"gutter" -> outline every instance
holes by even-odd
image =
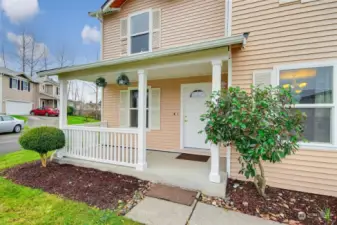
[[[98,67],[111,66],[139,61],[158,58],[162,57],[171,56],[187,53],[205,50],[209,49],[218,48],[231,45],[240,44],[245,45],[248,37],[249,33],[244,33],[244,34],[233,36],[205,42],[177,47],[147,53],[128,56],[116,59],[99,61],[98,62],[81,65],[66,67],[58,69],[54,69],[43,71],[37,72],[38,76],[42,77],[45,76],[58,75],[64,73],[72,72],[82,70],[98,68]]]

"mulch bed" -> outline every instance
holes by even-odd
[[[225,208],[266,219],[277,221],[282,223],[295,225],[299,224],[312,225],[325,224],[321,216],[320,211],[330,208],[333,220],[337,220],[337,198],[333,197],[300,192],[271,187],[266,188],[266,193],[269,199],[265,199],[258,194],[254,185],[252,182],[246,182],[229,179],[227,187],[227,199],[215,198],[202,195],[202,201],[206,203]],[[306,213],[306,220],[300,220],[298,216],[300,214]]]
[[[40,167],[41,163],[37,162],[29,163],[6,170],[3,174],[7,179],[11,180],[15,183],[33,188],[37,188],[52,194],[56,194],[69,199],[87,203],[88,205],[103,209],[115,209],[120,208],[126,205],[130,208],[134,205],[133,201],[136,195],[138,202],[149,187],[149,182],[145,181],[129,176],[122,175],[109,172],[105,172],[93,169],[73,166],[71,165],[61,165],[50,161],[45,169]]]

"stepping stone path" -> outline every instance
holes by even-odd
[[[155,184],[149,191],[144,199],[125,216],[131,219],[148,225],[188,225],[244,225],[281,225],[278,223],[274,222],[232,211],[228,211],[214,206],[196,201],[199,195],[197,192],[185,190],[180,188],[157,184]]]

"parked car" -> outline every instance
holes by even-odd
[[[0,115],[0,133],[13,132],[17,133],[21,132],[21,131],[24,127],[24,121],[22,120],[17,119],[11,116],[4,115]]]
[[[59,115],[59,111],[60,110],[49,107],[39,107],[41,108],[37,108],[30,111],[30,115],[34,115],[51,116],[57,116]]]

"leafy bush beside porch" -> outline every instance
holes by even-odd
[[[293,109],[295,102],[293,95],[289,89],[285,89],[281,87],[272,87],[271,86],[263,88],[253,87],[250,94],[238,87],[231,87],[213,95],[211,100],[207,102],[208,110],[200,119],[207,122],[205,129],[207,136],[207,140],[215,144],[233,145],[240,154],[239,160],[241,167],[240,173],[245,175],[246,178],[254,177],[254,183],[259,193],[264,197],[266,197],[265,191],[266,187],[266,180],[263,161],[267,161],[273,163],[281,162],[282,159],[289,155],[294,154],[299,147],[298,142],[303,141],[304,123],[306,117],[298,110]]]

